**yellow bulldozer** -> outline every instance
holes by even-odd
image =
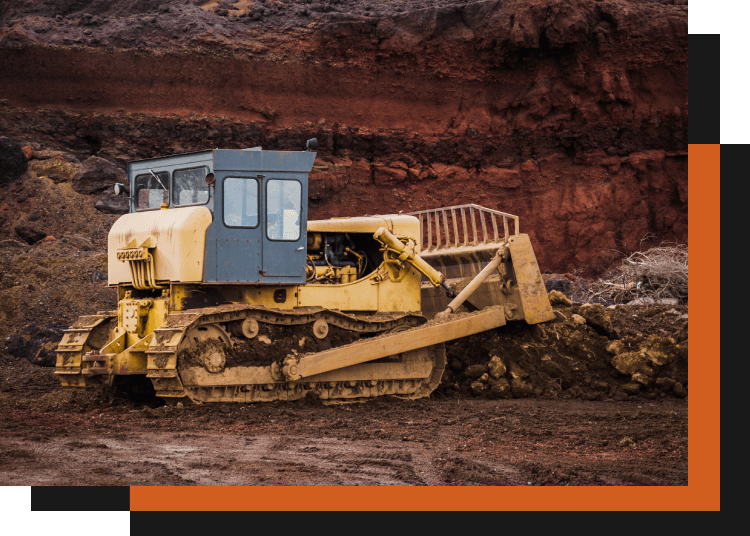
[[[317,140],[309,140],[306,151],[214,150],[129,162],[128,185],[115,185],[116,194],[128,197],[131,211],[116,220],[108,236],[108,284],[118,290],[117,309],[79,318],[65,333],[57,349],[56,373],[64,387],[83,388],[101,383],[117,386],[148,380],[165,403],[250,402],[298,399],[312,393],[324,400],[349,400],[388,395],[410,398],[426,397],[438,386],[445,367],[445,345],[447,341],[503,326],[507,321],[546,322],[554,317],[529,238],[519,232],[519,217],[475,205],[452,206],[406,214],[347,217],[307,221],[308,176],[316,157]]]

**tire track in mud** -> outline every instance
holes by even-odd
[[[687,405],[680,399],[649,402],[519,401],[461,400],[457,401],[381,402],[349,407],[309,407],[303,404],[281,404],[237,408],[149,409],[126,411],[116,407],[71,413],[7,408],[0,410],[0,485],[460,485],[687,485]]]

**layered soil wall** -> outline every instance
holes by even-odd
[[[311,177],[311,214],[312,218],[407,211],[472,202],[521,216],[521,231],[531,235],[542,269],[598,274],[619,261],[618,255],[665,241],[687,242],[687,5],[617,0],[446,1],[375,4],[356,2],[131,2],[19,2],[0,11],[5,27],[0,33],[0,131],[14,139],[119,161],[212,147],[233,148],[260,145],[267,149],[302,150],[306,139],[315,136],[320,142],[317,165]]]

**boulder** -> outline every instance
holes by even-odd
[[[7,352],[15,357],[28,359],[33,364],[41,366],[54,367],[56,362],[56,349],[63,335],[63,328],[65,327],[53,322],[44,328],[32,323],[23,328],[20,332],[10,337],[7,344]]]
[[[483,382],[479,381],[474,381],[476,382],[471,383],[471,389],[473,394],[478,395],[482,394],[486,389],[488,387]]]
[[[660,390],[664,392],[668,392],[672,390],[674,386],[677,382],[674,379],[667,377],[656,378],[656,385]]]
[[[549,298],[551,305],[556,306],[554,305],[563,306],[568,306],[572,305],[571,300],[561,292],[558,290],[549,290]]]
[[[683,398],[687,397],[687,390],[680,382],[676,382],[678,383],[675,383],[672,389],[674,395],[678,397]]]
[[[116,182],[127,183],[127,173],[122,169],[113,163],[100,157],[92,156],[85,160],[82,167],[75,175],[72,180],[73,189],[78,192],[84,194],[89,194],[102,191],[112,187]]]
[[[14,182],[24,174],[28,168],[28,161],[26,156],[20,145],[8,137],[0,136],[0,185],[8,184]]]
[[[584,304],[579,308],[579,313],[594,330],[598,333],[606,336],[611,339],[616,338],[617,335],[608,312],[601,304]]]
[[[516,378],[514,377],[511,382],[511,390],[513,394],[516,398],[527,398],[533,395],[533,389],[531,385],[520,378]]]
[[[513,379],[523,379],[527,378],[529,374],[521,367],[515,363],[511,363],[509,367],[510,374]]]
[[[646,340],[641,343],[640,350],[652,366],[661,366],[665,365],[670,361],[672,356],[675,352],[675,343],[674,339],[668,338],[663,338],[656,335],[650,335]]]
[[[480,378],[484,374],[488,372],[488,367],[484,365],[478,364],[474,364],[476,365],[471,365],[465,369],[464,374],[468,377],[473,379]]]
[[[101,212],[108,214],[127,214],[130,210],[128,198],[122,195],[116,196],[109,192],[105,192],[103,196],[95,203],[95,208]]]
[[[626,305],[634,306],[639,305],[639,306],[646,305],[652,305],[656,303],[654,299],[649,297],[645,297],[641,298],[638,298],[633,300],[627,303],[629,304]]]
[[[507,370],[506,366],[501,359],[497,356],[493,356],[491,360],[489,361],[488,366],[489,375],[495,379],[499,379],[504,376]]]
[[[631,376],[636,373],[640,373],[649,376],[653,376],[653,371],[647,364],[647,360],[645,354],[641,352],[626,352],[617,355],[612,358],[611,363],[616,370],[622,374]]]
[[[36,243],[45,238],[48,235],[44,232],[29,226],[17,226],[14,230],[17,235],[21,238],[28,244],[32,244]]]
[[[563,367],[557,363],[552,359],[550,355],[546,354],[542,358],[541,362],[543,370],[549,375],[554,378],[561,378],[567,374]]]
[[[609,390],[609,385],[606,381],[596,380],[598,381],[593,381],[590,386],[593,389],[597,391],[603,391],[605,392]]]
[[[40,160],[38,159],[32,160],[29,165],[29,170],[34,172],[37,176],[45,176],[51,179],[56,183],[67,182],[71,181],[80,168],[80,165],[68,161],[61,157]]]
[[[502,378],[496,382],[491,386],[490,391],[490,396],[497,398],[503,398],[509,396],[511,393],[511,387],[509,383],[506,379]]]
[[[449,365],[449,366],[451,370],[458,373],[462,372],[464,368],[463,365],[460,360],[456,359],[452,359]]]
[[[637,395],[640,390],[641,385],[639,383],[631,382],[629,383],[623,384],[621,388],[627,394],[632,396],[633,395]]]
[[[586,323],[586,319],[582,316],[578,314],[573,314],[571,318],[573,322],[579,325],[585,325]]]
[[[642,385],[647,386],[652,383],[652,378],[646,374],[640,373],[636,373],[631,376],[631,381],[638,383]]]
[[[626,343],[622,340],[615,340],[606,345],[606,350],[610,353],[614,355],[621,354],[619,353],[624,353],[627,349]]]

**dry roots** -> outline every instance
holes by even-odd
[[[624,259],[621,266],[591,285],[584,302],[626,303],[639,298],[651,298],[655,300],[670,298],[676,299],[681,303],[686,303],[688,294],[688,245],[680,244],[675,246],[664,245],[652,248],[644,252],[637,252]]]

